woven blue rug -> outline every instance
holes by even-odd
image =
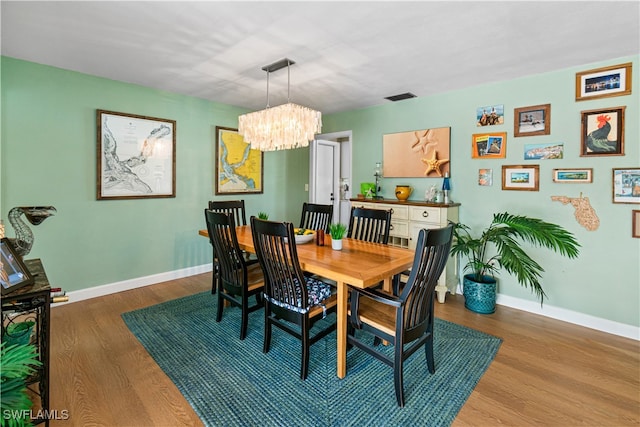
[[[309,377],[304,381],[299,379],[300,359],[300,341],[274,327],[270,352],[263,354],[263,310],[250,313],[247,338],[243,341],[239,340],[240,309],[227,307],[220,323],[215,322],[216,296],[205,292],[122,314],[125,323],[182,393],[206,426],[413,426],[417,424],[429,426],[449,426],[496,354],[501,343],[501,339],[436,318],[434,345],[436,373],[432,375],[428,372],[423,350],[416,352],[404,365],[405,408],[397,408],[394,390],[392,369],[355,347],[347,353],[347,377],[339,380],[336,375],[336,341],[335,332],[313,345],[310,352]],[[335,321],[335,314],[326,319]]]

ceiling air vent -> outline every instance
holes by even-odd
[[[417,96],[409,92],[405,93],[387,97],[385,97],[385,99],[396,102],[397,101],[399,101],[416,97]]]

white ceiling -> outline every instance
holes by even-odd
[[[387,103],[384,97],[409,92],[421,97],[462,88],[637,54],[640,50],[640,1],[577,1],[493,2],[482,1],[342,2],[246,2],[242,1],[156,2],[117,2],[1,1],[1,55],[252,109],[263,109],[266,104],[266,73],[260,68],[286,57],[296,62],[291,68],[291,101],[330,113]],[[286,102],[287,69],[270,74],[271,106]]]

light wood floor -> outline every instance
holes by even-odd
[[[503,343],[495,359],[458,415],[453,426],[575,426],[640,426],[640,343],[634,341],[500,306],[494,315],[477,315],[465,309],[462,296],[448,296],[445,304],[436,304],[436,316],[503,338]],[[120,317],[122,313],[210,289],[210,273],[53,308],[51,322],[51,409],[69,412],[70,420],[50,422],[52,426],[163,426],[202,425],[197,416],[173,384],[158,367],[129,331]],[[436,364],[445,362],[436,354]]]

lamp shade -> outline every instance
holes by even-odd
[[[451,190],[450,179],[448,173],[445,173],[445,176],[443,182],[442,189],[443,191],[447,191]]]

